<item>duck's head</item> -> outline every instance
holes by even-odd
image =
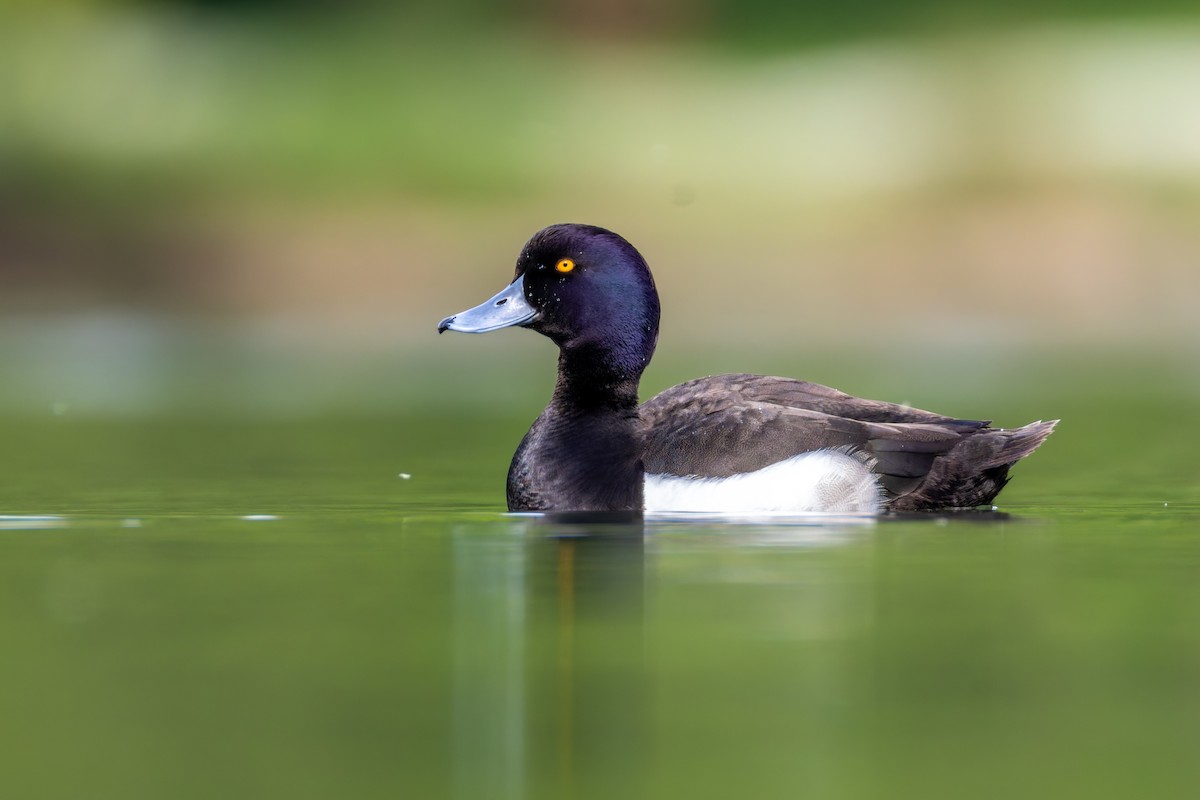
[[[539,231],[526,243],[517,260],[514,279],[504,290],[478,306],[443,319],[438,326],[439,333],[447,330],[482,333],[513,326],[528,327],[552,339],[565,354],[579,353],[619,372],[640,374],[653,353],[657,338],[660,312],[658,297],[650,270],[639,252],[621,236],[599,227],[577,224],[558,224]]]

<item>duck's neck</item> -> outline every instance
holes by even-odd
[[[636,408],[638,404],[638,387],[645,364],[641,359],[631,359],[587,342],[561,347],[557,379],[552,401],[566,410],[571,409],[581,412],[594,412],[606,410],[617,412]]]
[[[631,511],[640,513],[643,507],[642,431],[639,418],[637,393],[641,370],[584,347],[570,347],[561,350],[558,377],[552,400],[526,435],[513,459],[508,478],[508,503],[511,511]]]

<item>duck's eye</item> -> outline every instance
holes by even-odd
[[[558,261],[555,267],[558,272],[563,273],[570,273],[575,267],[575,262],[569,258],[565,258]]]

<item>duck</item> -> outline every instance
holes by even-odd
[[[992,427],[990,421],[960,419],[889,402],[866,399],[803,380],[751,374],[723,374],[686,381],[639,403],[639,384],[657,346],[661,302],[647,260],[624,237],[599,226],[569,223],[552,225],[534,234],[518,254],[513,277],[505,288],[481,304],[440,320],[437,332],[485,333],[511,327],[528,328],[549,338],[559,349],[557,377],[550,400],[518,445],[507,475],[506,500],[510,512],[543,512],[877,514],[907,512],[931,512],[988,507],[1008,482],[1010,467],[1040,447],[1059,421],[1038,421],[1012,429]]]

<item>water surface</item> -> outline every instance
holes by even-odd
[[[871,525],[671,523],[589,526],[507,516],[499,508],[504,465],[527,420],[393,417],[279,421],[25,419],[5,427],[14,456],[5,467],[0,542],[0,746],[6,797],[950,797],[1188,797],[1200,780],[1194,742],[1200,740],[1200,461],[1170,422],[1195,409],[1186,399],[1159,399],[1135,418],[1083,403],[1001,495],[1002,515],[879,521]],[[431,442],[471,442],[472,458]]]

